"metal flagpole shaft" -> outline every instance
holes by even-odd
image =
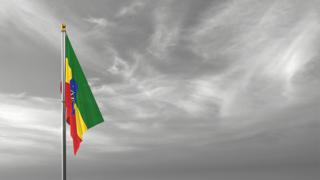
[[[61,93],[62,111],[62,170],[62,180],[66,180],[66,130],[65,111],[65,57],[66,59],[65,52],[65,40],[66,30],[66,26],[65,24],[61,24]]]

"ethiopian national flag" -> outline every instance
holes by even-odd
[[[81,67],[73,49],[70,40],[66,34],[65,43],[65,51],[66,55],[65,64],[65,101],[66,115],[66,119],[70,126],[71,136],[73,140],[74,154],[76,154],[78,150],[84,134],[87,130],[104,121],[100,111],[88,84],[83,71]]]

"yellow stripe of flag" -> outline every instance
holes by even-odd
[[[79,110],[76,104],[74,104],[75,113],[76,115],[76,119],[77,133],[80,139],[84,138],[83,137],[83,134],[87,131],[87,127],[83,120],[83,119]]]
[[[66,68],[66,72],[64,73],[66,73],[66,77],[65,81],[68,83],[70,83],[70,81],[72,78],[72,71],[69,64],[68,58],[66,58],[66,63],[65,64]]]

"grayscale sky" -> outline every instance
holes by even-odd
[[[143,0],[0,0],[0,180],[55,180],[60,178],[61,137],[60,133],[61,117],[59,97],[61,35],[59,25],[62,21],[67,23],[68,33],[105,119],[105,123],[87,131],[76,158],[72,154],[72,143],[69,135],[67,140],[68,164],[68,178],[76,180],[268,180],[319,180],[320,151],[320,0],[312,0]]]

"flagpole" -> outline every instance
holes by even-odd
[[[62,166],[61,180],[66,180],[66,130],[65,111],[65,56],[65,42],[66,30],[66,26],[65,24],[61,24],[61,93],[62,111],[62,161],[61,159]]]

